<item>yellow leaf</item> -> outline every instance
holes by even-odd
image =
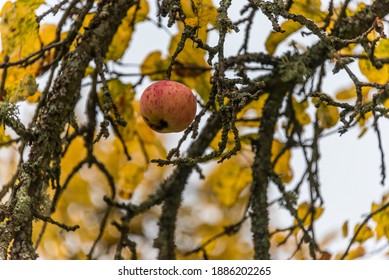
[[[374,236],[374,234],[370,227],[365,224],[364,224],[360,230],[357,236],[356,237],[356,241],[362,243],[368,239]],[[355,234],[360,225],[358,224],[356,224],[354,228],[354,232]]]
[[[336,125],[339,119],[339,112],[337,107],[326,105],[323,102],[317,110],[317,117],[321,124],[322,129],[323,128],[330,128]]]
[[[347,237],[348,233],[348,221],[345,221],[342,226],[342,235],[343,237]]]
[[[242,163],[238,157],[234,157],[221,163],[220,163],[210,176],[208,178],[208,184],[213,190],[217,198],[221,204],[227,207],[233,206],[237,201],[240,194],[250,183],[252,179],[251,173],[251,169],[246,166]]]
[[[216,151],[219,150],[219,144],[221,141],[222,131],[219,131],[215,137],[213,139],[210,145],[211,148]],[[233,148],[235,145],[234,135],[232,131],[229,131],[227,135],[227,142],[226,149],[229,150],[233,149]]]
[[[56,37],[57,27],[57,25],[53,24],[41,24],[39,28],[39,35],[40,41],[35,43],[37,44],[36,48],[38,49],[41,48],[41,43],[44,47],[55,41]],[[54,58],[55,49],[52,49],[48,52],[46,52],[44,57],[40,60],[34,63],[38,65],[38,68],[36,72],[35,71],[36,76],[42,75],[44,72],[42,71],[42,67],[47,66],[51,63]],[[60,39],[64,39],[64,34],[60,34]]]
[[[354,260],[365,255],[365,250],[363,246],[358,246],[358,247],[349,251],[347,257],[346,255],[345,260]],[[336,257],[338,258],[341,256],[339,255]]]
[[[217,9],[213,5],[212,0],[180,0],[183,11],[186,16],[185,23],[189,25],[194,26],[203,27],[209,24],[215,25],[217,17]]]
[[[190,84],[190,81],[194,83],[193,87],[195,90],[205,103],[208,102],[210,92],[212,87],[210,83],[211,74],[210,71],[207,71],[202,74],[194,78],[190,77],[187,77],[183,79],[184,83],[188,85]]]
[[[271,152],[272,154],[272,162],[274,162],[277,158],[277,161],[274,167],[274,171],[280,176],[283,183],[287,183],[291,181],[293,177],[293,172],[290,166],[291,153],[290,149],[284,150],[283,151],[284,146],[285,145],[278,140],[274,140],[272,144]],[[282,151],[282,155],[279,156],[279,155]]]
[[[308,101],[306,100],[299,102],[294,98],[292,100],[292,104],[295,115],[296,118],[299,123],[303,126],[310,123],[311,121],[311,120],[310,116],[306,113],[306,109],[308,106]]]
[[[258,119],[262,117],[262,111],[266,101],[269,95],[268,93],[263,93],[258,99],[258,100],[253,101],[243,108],[241,112],[238,113],[237,117],[240,118],[245,117],[243,116],[249,117],[255,114],[255,118],[259,118]],[[258,122],[255,122],[255,126],[258,127]],[[246,123],[245,126],[247,126]]]
[[[280,232],[278,232],[273,235],[272,236],[272,241],[273,241],[278,245],[285,243],[287,241],[288,235],[284,234],[286,233]]]
[[[43,44],[44,45],[48,45],[54,41],[56,37],[57,25],[55,24],[48,24],[44,23],[46,24],[41,24],[39,27],[39,35]]]
[[[124,128],[121,124],[118,127],[119,133],[120,131],[125,139],[131,138],[133,134],[135,121],[134,116],[134,110],[132,104],[133,99],[134,101],[135,92],[131,84],[125,84],[118,79],[113,79],[107,82],[109,92],[116,107],[122,119],[128,123]],[[102,90],[100,93],[100,98],[102,98]],[[117,117],[115,115],[114,119]],[[114,114],[114,112],[111,113]]]
[[[205,59],[205,51],[196,47],[192,40],[187,40],[182,51],[178,55],[176,59],[176,63],[181,66],[181,68],[174,67],[171,79],[181,82],[191,88],[194,88],[204,102],[207,102],[211,90],[211,86],[210,82],[211,74],[209,70],[209,66]],[[169,49],[169,52],[171,56],[173,55],[178,46],[181,35],[181,32],[172,38]],[[182,67],[189,67],[184,73]],[[205,33],[203,41],[206,41],[206,33]]]
[[[63,180],[66,179],[66,176],[71,173],[72,170],[75,164],[81,161],[85,157],[86,153],[85,147],[84,147],[82,139],[78,136],[77,138],[73,140],[69,147],[68,146],[67,151],[64,156],[62,161],[61,162],[61,183],[63,183],[62,179]]]
[[[7,94],[6,98],[9,102],[14,103],[25,100],[29,97],[33,96],[37,91],[38,87],[38,84],[37,84],[34,76],[30,74],[26,74],[22,81],[15,87],[13,87],[14,91],[11,87],[7,89]]]
[[[367,77],[370,82],[373,82],[385,84],[389,81],[389,65],[385,64],[379,69],[373,66],[369,59],[359,59],[359,67],[362,73]],[[389,58],[389,39],[381,39],[378,43],[375,49],[374,56],[378,58]]]
[[[143,181],[145,168],[135,163],[129,162],[121,166],[118,174],[119,178],[118,180],[117,187],[118,195],[123,199],[129,200],[132,196],[134,191],[138,185]]]
[[[290,10],[291,13],[296,14],[302,15],[320,24],[325,17],[325,13],[321,11],[321,0],[294,0]],[[288,36],[302,28],[302,27],[299,23],[292,20],[287,20],[280,25],[281,29],[285,32],[271,32],[268,37],[265,43],[266,50],[273,55],[278,45],[285,40]]]
[[[265,45],[266,50],[271,54],[275,54],[274,53],[278,45],[285,40],[288,36],[302,28],[302,26],[297,22],[291,20],[287,20],[281,24],[281,30],[284,32],[276,32],[272,31],[266,40]]]
[[[141,71],[142,75],[147,75],[152,81],[166,79],[166,71],[168,68],[170,63],[169,59],[163,59],[160,51],[155,51],[151,53],[150,53],[143,62],[141,67]]]
[[[109,48],[108,52],[105,59],[112,60],[116,60],[121,59],[128,47],[134,30],[134,24],[141,21],[144,21],[147,17],[149,10],[149,6],[147,0],[141,0],[139,6],[137,5],[132,6],[132,8],[128,10],[126,17],[122,21],[122,22],[114,36]]]
[[[311,204],[307,202],[303,202],[298,206],[297,213],[298,218],[301,220],[304,226],[310,225],[312,221],[313,220],[317,220],[322,214],[324,209],[321,207],[314,207],[314,209],[312,208]],[[314,211],[314,215],[312,220],[312,217],[312,213]],[[297,224],[297,221],[295,221],[295,224]]]
[[[377,240],[383,237],[384,235],[389,241],[389,210],[387,207],[386,209],[375,214],[372,218],[372,220],[376,222],[375,232]],[[381,205],[374,203],[372,203],[371,212],[375,212],[378,208],[382,206],[382,203]],[[385,201],[382,202],[385,203]]]
[[[290,12],[294,14],[299,14],[310,19],[311,19],[316,22],[319,22],[323,20],[325,16],[325,13],[321,11],[321,1],[319,0],[294,0],[292,5],[290,9]]]
[[[325,251],[323,252],[322,252],[320,257],[319,260],[330,260],[332,255],[330,255],[332,254],[326,251]]]
[[[358,121],[359,126],[363,127],[367,124],[367,120],[373,116],[372,112],[368,112],[366,113],[362,116],[358,115],[358,117],[360,117]]]
[[[29,1],[17,1],[13,3],[9,1],[5,3],[0,14],[1,19],[0,24],[0,29],[2,48],[3,52],[9,56],[11,60],[18,60],[27,55],[37,50],[36,47],[38,39],[38,24],[36,21],[36,16],[34,12],[45,1],[41,0],[33,0]]]
[[[0,147],[4,147],[4,144],[3,143],[9,142],[11,139],[11,137],[6,134],[5,131],[4,125],[0,125]]]
[[[89,25],[91,21],[95,15],[95,13],[88,13],[84,18],[82,25],[78,32],[80,34],[84,34],[85,32],[85,30]],[[79,36],[78,37],[75,41],[73,41],[71,46],[70,47],[70,51],[72,51],[74,50],[79,39],[83,37]],[[78,20],[80,21],[81,20],[77,18],[77,20]]]
[[[346,100],[351,99],[356,97],[356,94],[355,85],[352,86],[348,88],[342,89],[336,93],[335,97],[339,100]]]
[[[186,40],[184,45],[184,49],[178,54],[176,60],[183,65],[189,64],[190,65],[195,65],[201,67],[209,67],[208,63],[206,62],[204,58],[206,51],[200,48],[197,48],[197,45],[191,40]],[[170,56],[173,56],[176,50],[179,46],[182,35],[182,29],[177,35],[173,36],[169,46],[169,52]],[[199,33],[197,37],[206,42],[207,37],[207,33],[204,33],[202,37]]]
[[[339,50],[339,54],[344,55],[352,55],[354,54],[354,50],[357,45],[358,44],[351,44]],[[329,32],[331,32],[331,30],[326,31]]]
[[[37,103],[40,99],[41,93],[40,91],[36,91],[36,93],[26,98],[26,102],[27,101],[30,103]]]
[[[88,66],[85,71],[84,77],[86,77],[92,74],[95,70],[96,69],[90,66]]]

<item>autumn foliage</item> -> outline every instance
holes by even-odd
[[[302,259],[354,259],[367,256],[366,240],[389,240],[389,196],[384,193],[381,201],[372,201],[371,210],[356,225],[345,221],[342,228],[333,228],[350,244],[342,250],[332,252],[326,248],[334,237],[319,239],[315,233],[315,225],[327,212],[319,176],[320,140],[335,132],[342,135],[355,128],[361,138],[370,129],[376,133],[379,140],[378,151],[385,157],[378,120],[389,117],[389,40],[387,36],[389,2],[385,0],[349,5],[349,1],[296,0],[292,1],[219,1],[203,0],[65,1],[19,0],[5,2],[0,13],[0,155],[0,244],[0,259],[113,259],[256,259],[279,258]],[[195,92],[198,109],[194,122],[182,133],[168,136],[154,132],[145,123],[140,114],[139,101],[142,90],[152,82],[165,79],[180,82]],[[154,34],[141,33],[145,23],[151,23],[154,32],[168,33],[168,42],[160,43],[135,66],[127,58],[132,42]],[[350,80],[337,92],[323,91],[327,72],[345,72]],[[285,227],[278,227],[270,218],[274,207],[284,210],[288,216]],[[263,46],[252,49],[250,43],[258,31],[267,33]],[[293,153],[303,153],[305,167],[295,168],[292,163]],[[240,18],[231,18],[231,5],[238,5]],[[233,55],[224,53],[229,43],[239,48]],[[244,33],[241,41],[229,42],[230,35]],[[382,158],[380,174],[385,185],[386,168]],[[314,39],[312,43],[293,38],[300,35]],[[270,31],[257,25],[265,22],[273,27]],[[268,195],[270,187],[277,195],[273,201]]]

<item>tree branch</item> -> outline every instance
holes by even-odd
[[[6,204],[8,222],[6,228],[4,222],[0,224],[0,258],[5,259],[8,253],[12,259],[35,259],[37,255],[32,245],[31,237],[33,213],[34,209],[39,203],[41,197],[45,192],[50,177],[52,161],[59,161],[61,156],[61,134],[69,117],[73,114],[75,105],[80,96],[80,87],[85,71],[91,60],[97,56],[104,57],[111,41],[116,31],[127,11],[135,2],[122,0],[114,1],[102,0],[99,4],[96,14],[87,28],[75,50],[67,54],[62,62],[62,66],[52,88],[45,101],[39,109],[37,120],[34,128],[37,135],[31,142],[31,150],[27,160],[21,167],[18,178],[19,185],[14,187],[10,199]],[[88,0],[83,8],[87,12],[93,7],[94,1]]]

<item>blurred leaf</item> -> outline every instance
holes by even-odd
[[[357,242],[362,243],[374,236],[374,234],[370,227],[365,224],[364,224],[355,239]],[[354,232],[355,234],[360,225],[358,224],[356,224],[354,228]]]
[[[8,142],[12,139],[11,138],[10,136],[6,134],[4,125],[0,125],[0,147],[8,146],[11,144],[6,145],[2,144]]]
[[[336,93],[335,97],[339,100],[346,100],[351,99],[356,97],[356,92],[355,85],[352,86],[348,88],[342,89]]]
[[[212,0],[180,0],[182,9],[186,16],[185,21],[186,24],[193,26],[203,27],[209,24],[215,25],[217,17],[217,9],[213,5]]]
[[[126,17],[122,21],[122,22],[114,36],[105,59],[109,60],[118,60],[122,58],[126,50],[127,50],[135,28],[133,24],[146,20],[149,10],[149,6],[147,0],[141,0],[139,3],[139,8],[137,4],[133,6],[128,10]]]
[[[238,119],[245,117],[250,118],[254,118],[259,120],[262,116],[262,111],[266,101],[269,95],[268,93],[265,93],[261,95],[258,99],[251,102],[240,111],[237,116]],[[259,125],[259,121],[256,121],[252,123],[251,124],[246,122],[242,125],[245,126],[249,126],[258,127]]]
[[[294,97],[292,100],[292,104],[295,115],[296,118],[299,123],[303,126],[310,123],[311,121],[311,120],[310,116],[306,113],[306,109],[308,108],[308,104],[309,105],[307,100],[301,101],[303,102],[298,102]]]
[[[325,251],[321,253],[319,260],[330,260],[332,255],[330,255],[332,254],[326,251]]]
[[[219,131],[215,137],[213,139],[210,145],[211,148],[216,151],[219,150],[219,144],[221,141],[222,131]],[[228,137],[227,140],[226,150],[231,150],[235,146],[234,133],[231,131],[229,131],[227,137]]]
[[[339,112],[337,107],[328,105],[322,103],[317,110],[317,117],[320,122],[322,128],[330,128],[336,125],[339,119]]]
[[[33,63],[24,67],[11,67],[7,69],[7,77],[5,85],[5,95],[9,97],[13,96],[20,85],[25,79],[30,80],[41,75],[45,72],[43,67],[49,65],[53,59],[54,49],[49,50],[51,51],[46,51],[44,55],[39,59]],[[48,24],[42,24],[39,28],[39,37],[36,33],[36,37],[28,42],[29,47],[29,51],[32,52],[39,50],[42,46],[50,44],[54,40],[55,36],[56,29],[56,25]],[[40,94],[41,93],[37,92],[31,96],[27,97],[27,100],[32,103],[35,103],[39,98]],[[18,60],[24,58],[17,54],[10,58],[11,61]],[[5,56],[4,49],[0,56]],[[0,68],[0,75],[4,71]],[[17,100],[16,95],[14,100]],[[22,98],[20,101],[25,99]]]
[[[183,83],[189,87],[195,89],[205,103],[207,102],[211,90],[210,77],[211,79],[210,67],[205,60],[206,51],[198,47],[192,40],[186,40],[183,50],[176,56],[176,62],[180,66],[174,66],[171,79]],[[183,26],[179,24],[179,33],[173,37],[170,43],[169,50],[170,56],[173,56],[176,50],[179,46],[183,30]],[[205,42],[207,41],[207,32],[205,28],[196,33],[198,38]]]
[[[363,246],[361,245],[357,247],[356,248],[349,251],[348,254],[345,258],[345,260],[354,260],[361,257],[365,255],[365,250]],[[340,259],[340,256],[343,254],[340,254],[336,256],[336,259]]]
[[[366,127],[362,127],[362,128],[359,134],[358,135],[358,139],[363,137],[366,133],[368,130]]]
[[[136,188],[142,181],[144,177],[144,173],[145,169],[144,167],[132,162],[128,162],[121,166],[118,176],[117,191],[119,196],[123,199],[127,200],[131,199],[133,193]]]
[[[143,62],[141,66],[141,71],[142,75],[147,75],[153,81],[166,79],[166,71],[168,68],[170,63],[169,59],[163,59],[160,51],[154,51],[149,54]]]
[[[307,202],[303,202],[298,206],[297,213],[298,218],[302,221],[304,226],[307,226],[311,224],[312,220],[316,221],[321,216],[324,210],[322,207],[319,207],[315,206],[314,209],[312,208],[311,204]],[[313,219],[312,219],[312,215],[313,211],[314,213]],[[297,221],[295,221],[295,224],[297,224]]]
[[[348,235],[348,221],[345,221],[342,226],[342,235],[343,237],[347,237]]]
[[[320,26],[322,21],[325,17],[326,13],[321,11],[321,0],[294,0],[292,5],[290,9],[290,13],[295,14],[301,15],[314,21]],[[280,25],[282,32],[276,32],[272,31],[266,40],[265,45],[266,50],[273,55],[278,45],[281,43],[289,36],[302,28],[302,26],[298,22],[291,20],[287,20]]]
[[[375,232],[376,236],[377,239],[381,239],[384,235],[389,241],[389,209],[385,208],[384,210],[377,213],[372,217],[372,220],[376,222]],[[375,212],[383,205],[381,204],[372,203],[371,212]],[[384,199],[382,203],[386,203]]]
[[[27,101],[30,103],[36,103],[40,100],[41,94],[41,92],[40,91],[36,91],[36,93],[26,98],[26,102]]]
[[[252,179],[251,173],[251,169],[246,166],[242,163],[238,157],[232,157],[232,158],[221,163],[220,163],[208,178],[207,184],[212,188],[217,198],[221,204],[227,207],[231,207],[237,202],[239,195],[250,183]]]
[[[89,25],[91,21],[95,15],[95,14],[96,13],[92,12],[90,13],[89,13],[85,16],[81,27],[78,32],[80,35],[84,34],[86,29]],[[74,51],[77,44],[82,36],[77,36],[76,40],[73,41],[70,47],[70,51]],[[76,18],[76,20],[80,21],[80,20],[77,15]],[[68,33],[64,33],[63,36],[66,36],[67,34]]]
[[[39,29],[39,38],[40,38],[39,42],[36,42],[36,48],[39,49],[44,46],[46,46],[55,41],[56,37],[57,27],[55,24],[40,24]],[[55,49],[54,48],[49,51],[46,51],[44,57],[33,64],[38,68],[35,72],[35,75],[38,76],[42,75],[46,69],[43,69],[45,66],[48,70],[47,66],[53,61]],[[64,34],[60,34],[60,39],[64,39]]]
[[[342,89],[335,94],[335,97],[339,100],[349,100],[357,97],[355,85],[350,86],[350,87]],[[369,102],[370,100],[369,96],[370,90],[370,88],[368,87],[362,87],[362,102],[365,103]]]
[[[353,55],[354,53],[354,49],[356,48],[357,44],[350,44],[346,46],[339,50],[339,54],[342,55]],[[330,30],[326,31],[330,33],[332,31]]]
[[[122,134],[125,139],[131,138],[133,135],[135,121],[133,105],[132,106],[133,99],[134,101],[135,92],[131,84],[125,84],[118,79],[112,79],[107,82],[108,88],[113,101],[122,119],[127,122],[127,125],[124,127],[120,125],[117,127]],[[102,98],[102,92],[100,92],[100,98]],[[111,113],[114,115],[114,112]],[[115,119],[115,116],[112,117]]]
[[[310,19],[311,19],[316,22],[319,22],[323,20],[325,16],[325,12],[321,12],[321,1],[319,0],[294,0],[292,5],[290,9],[290,12],[294,14],[299,14]]]
[[[282,244],[287,241],[287,236],[283,233],[277,233],[273,235],[273,237],[274,241],[277,245]]]
[[[290,149],[283,150],[284,146],[284,144],[278,140],[274,140],[272,144],[271,155],[272,153],[272,162],[274,162],[277,158],[277,161],[274,167],[274,171],[280,176],[283,183],[287,183],[291,181],[293,177],[293,172],[290,166],[291,153]],[[282,151],[282,155],[280,157],[279,155]]]
[[[3,53],[8,55],[11,59],[18,60],[27,55],[37,50],[35,42],[38,42],[38,24],[36,21],[36,16],[34,11],[42,4],[44,3],[44,0],[31,0],[29,1],[17,1],[13,3],[9,1],[5,3],[0,14],[1,19],[0,24],[0,30],[2,47]]]
[[[66,176],[70,174],[72,171],[74,167],[75,163],[79,162],[86,157],[86,150],[80,137],[76,137],[70,144],[68,148],[67,146],[67,151],[64,156],[61,162],[61,183],[63,183],[66,178]]]
[[[7,94],[5,98],[9,101],[9,102],[14,103],[21,101],[23,101],[32,96],[36,93],[38,88],[38,84],[37,84],[34,76],[30,74],[26,74],[23,79],[16,87],[11,88],[7,88]]]
[[[302,27],[299,23],[291,20],[286,20],[288,21],[283,22],[280,27],[283,32],[276,32],[272,31],[266,40],[265,45],[266,50],[271,54],[275,54],[274,53],[278,45],[283,42],[286,38],[295,32],[301,29]]]
[[[389,64],[384,64],[381,69],[377,69],[368,59],[359,59],[359,67],[362,73],[367,77],[370,82],[373,82],[385,84],[389,81]],[[381,39],[376,46],[374,56],[379,59],[382,58],[389,58],[389,39]]]

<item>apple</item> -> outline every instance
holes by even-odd
[[[140,113],[146,124],[152,129],[160,133],[164,133],[179,132],[185,130],[192,122],[196,114],[196,100],[194,95],[188,87],[178,82],[166,80],[162,80],[152,84],[145,89],[140,99]]]

